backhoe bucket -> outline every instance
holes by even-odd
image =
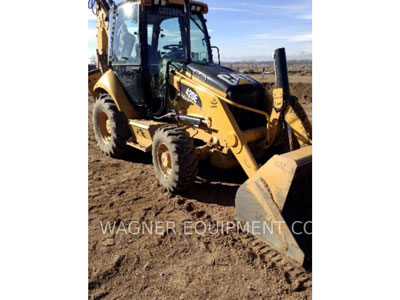
[[[306,268],[311,267],[311,219],[312,215],[311,200],[311,182],[312,145],[280,155],[275,155],[238,189],[235,200],[237,216],[240,221],[245,221],[246,230],[252,234],[265,241],[275,249],[293,260],[296,264],[305,266]]]

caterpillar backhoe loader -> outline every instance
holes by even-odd
[[[237,216],[246,230],[265,241],[299,265],[303,264],[311,258],[311,237],[294,233],[293,225],[311,221],[311,162],[312,154],[311,125],[296,98],[290,95],[285,51],[282,47],[274,52],[276,82],[272,97],[266,97],[264,87],[254,79],[244,74],[222,66],[219,60],[219,48],[211,46],[205,16],[209,7],[204,3],[186,0],[147,0],[127,1],[117,4],[109,0],[90,0],[89,5],[97,15],[97,68],[89,72],[89,92],[96,99],[93,112],[93,122],[96,139],[102,151],[112,157],[121,157],[132,147],[144,152],[151,152],[155,171],[161,185],[170,192],[179,193],[189,189],[196,177],[199,160],[209,159],[212,165],[225,170],[240,165],[249,177],[238,190],[235,201]],[[213,59],[213,47],[218,54],[218,62]]]

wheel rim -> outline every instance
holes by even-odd
[[[106,113],[102,112],[99,115],[98,120],[101,136],[103,142],[108,143],[111,141],[112,132],[111,128],[111,124],[109,119]]]
[[[168,178],[171,175],[172,171],[172,161],[170,152],[165,144],[161,143],[158,147],[157,152],[157,159],[159,168],[164,178]]]

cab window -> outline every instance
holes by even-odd
[[[118,8],[116,17],[113,41],[112,58],[113,64],[140,64],[140,54],[139,31],[139,8],[138,3],[127,3],[122,5]]]
[[[197,62],[205,63],[209,62],[209,55],[206,34],[206,30],[203,23],[198,14],[192,14],[191,19],[190,29],[191,37],[191,55],[192,61]]]

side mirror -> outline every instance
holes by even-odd
[[[218,64],[221,65],[220,55],[220,51],[218,47],[216,46],[211,46],[211,49],[216,49],[218,54]]]

